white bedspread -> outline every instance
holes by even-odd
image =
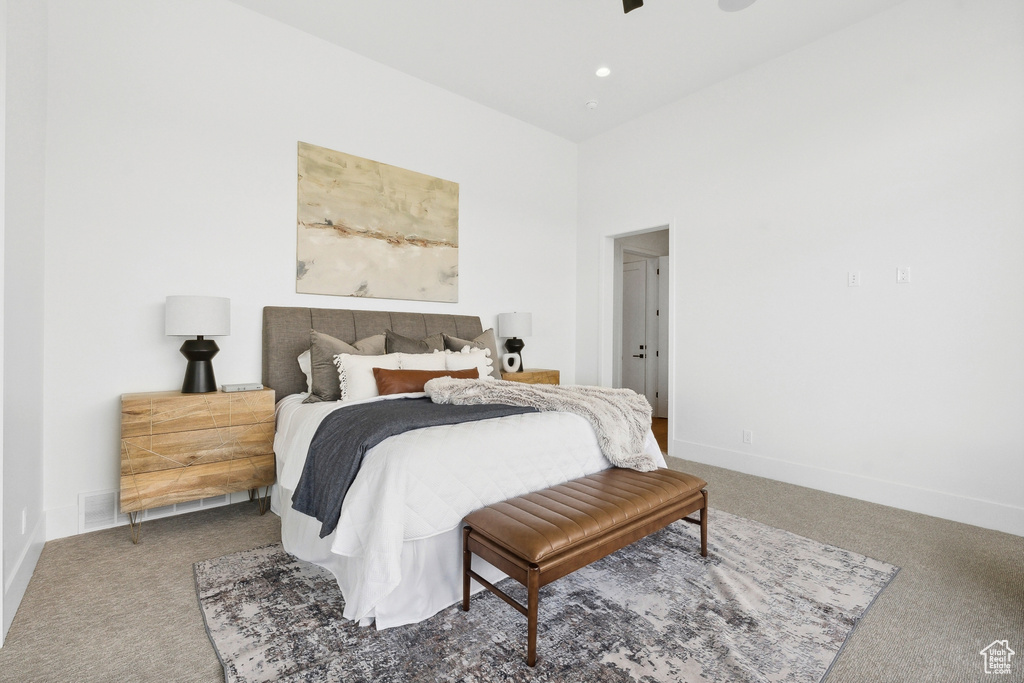
[[[402,553],[406,544],[444,534],[458,527],[465,515],[480,507],[608,468],[610,464],[601,453],[593,430],[585,419],[569,413],[548,412],[517,415],[497,419],[419,429],[386,439],[368,452],[342,507],[337,529],[328,539],[331,553],[346,558],[345,617],[362,621],[374,615],[374,608],[405,580],[417,580],[402,575]],[[278,460],[279,486],[290,492],[295,490],[311,440],[321,420],[334,409],[346,409],[337,403],[301,404],[304,395],[292,395],[279,401],[275,447]],[[652,435],[648,435],[646,447],[664,467],[664,459]],[[461,571],[456,560],[451,572]],[[279,503],[290,507],[290,499]],[[369,400],[390,400],[391,396]]]

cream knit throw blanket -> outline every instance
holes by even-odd
[[[594,428],[602,453],[615,466],[642,471],[653,471],[658,466],[653,456],[644,451],[645,438],[651,425],[652,409],[646,398],[629,389],[615,389],[592,386],[531,385],[517,382],[486,379],[456,379],[443,377],[428,380],[424,390],[434,403],[443,404],[468,405],[496,403],[509,405],[534,407],[541,411],[570,412],[585,418]]]

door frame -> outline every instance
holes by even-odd
[[[599,294],[598,383],[603,386],[619,386],[621,382],[622,275],[623,253],[628,251],[642,255],[653,256],[657,255],[634,247],[625,248],[618,240],[627,237],[665,230],[669,231],[669,301],[668,350],[673,349],[676,336],[677,315],[673,315],[678,268],[676,262],[677,243],[674,219],[658,223],[654,222],[650,227],[609,235],[602,240]],[[668,353],[669,440],[670,447],[673,440],[673,422],[671,415],[675,401],[676,353]]]

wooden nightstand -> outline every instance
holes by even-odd
[[[120,509],[130,517],[133,542],[137,543],[141,526],[137,519],[138,511],[249,489],[251,499],[261,486],[269,487],[275,480],[274,439],[274,390],[266,389],[260,391],[184,394],[176,391],[124,394],[121,398],[121,464]],[[258,497],[261,515],[265,510],[266,497]]]
[[[555,385],[559,384],[560,374],[558,370],[538,369],[525,369],[521,372],[514,372],[510,373],[502,372],[502,380],[513,381],[531,384],[550,384]]]

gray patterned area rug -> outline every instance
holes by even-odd
[[[469,614],[456,605],[419,624],[383,630],[360,627],[343,619],[343,600],[331,573],[293,557],[275,544],[195,564],[194,570],[198,595],[209,634],[230,682],[237,681],[576,681],[588,683],[632,681],[821,681],[857,622],[899,569],[894,566],[727,513],[711,510],[708,559],[699,557],[699,528],[679,522],[541,589],[537,667],[526,667],[526,619],[488,591],[474,595]],[[499,586],[525,603],[525,592],[511,579]]]

